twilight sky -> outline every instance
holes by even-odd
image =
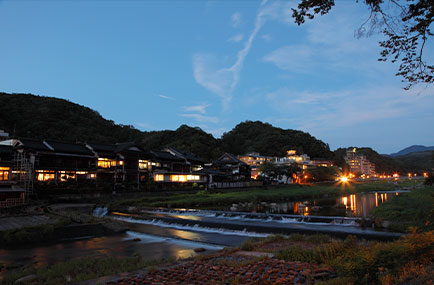
[[[394,76],[398,65],[378,62],[381,35],[358,39],[354,35],[356,30],[368,17],[367,6],[350,1],[339,1],[331,13],[311,21],[300,27],[293,23],[290,9],[297,1],[236,1],[224,0],[216,1],[182,0],[114,1],[4,1],[0,1],[0,92],[19,92],[63,98],[94,109],[106,118],[144,130],[176,129],[182,124],[198,126],[217,137],[244,120],[260,120],[279,127],[303,130],[330,144],[331,149],[349,146],[369,146],[381,153],[391,153],[413,144],[434,145],[434,86],[419,86],[409,91],[403,91],[401,79]],[[431,64],[434,60],[434,46],[432,40],[424,50]]]

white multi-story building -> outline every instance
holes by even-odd
[[[357,154],[357,150],[358,149],[354,148],[352,149],[348,149],[344,158],[346,162],[349,166],[352,173],[358,173],[368,175],[375,175],[375,164],[369,161],[365,155],[359,155]]]

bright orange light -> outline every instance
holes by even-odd
[[[408,177],[411,177],[413,175],[410,173],[408,173]]]
[[[344,176],[345,177],[341,177],[340,180],[345,183],[346,182],[348,182],[348,178]]]

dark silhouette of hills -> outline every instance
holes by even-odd
[[[96,111],[84,106],[73,103],[67,100],[51,97],[37,96],[30,94],[14,94],[0,93],[0,128],[17,138],[28,138],[75,142],[112,143],[132,141],[146,149],[159,150],[169,146],[185,151],[194,153],[206,160],[212,160],[227,152],[237,155],[252,152],[257,152],[265,156],[284,156],[287,150],[294,149],[299,153],[305,153],[314,159],[333,159],[338,166],[345,167],[345,149],[341,148],[331,152],[328,144],[303,131],[279,128],[259,121],[248,121],[242,122],[218,139],[198,127],[191,127],[183,124],[177,130],[168,130],[143,132],[129,125],[121,125],[104,118]],[[366,155],[370,161],[374,162],[378,173],[390,173],[394,171],[411,171],[428,170],[433,167],[431,163],[432,152],[423,150],[434,149],[434,147],[412,146],[399,152],[393,156],[381,155],[370,148],[358,148],[358,152]]]
[[[194,153],[207,160],[215,159],[225,152],[229,152],[237,155],[252,151],[260,152],[262,155],[283,156],[288,149],[296,149],[300,153],[305,153],[314,158],[332,158],[333,155],[327,144],[302,131],[277,128],[267,123],[246,121],[239,124],[220,139],[216,139],[210,134],[197,127],[181,126],[176,130],[170,130],[143,132],[129,125],[121,125],[104,118],[96,111],[63,99],[25,94],[14,94],[0,93],[0,127],[14,137],[59,140],[70,142],[114,143],[119,142],[133,141],[146,149],[159,150],[168,146]]]
[[[413,145],[398,151],[400,152],[390,154],[390,156],[395,157],[403,156],[409,154],[416,152],[434,151],[434,146],[429,146],[429,147],[421,145]]]

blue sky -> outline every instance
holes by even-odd
[[[397,65],[378,62],[380,35],[357,39],[353,34],[369,15],[365,5],[349,1],[339,1],[331,13],[299,27],[293,23],[290,9],[296,1],[201,1],[197,0],[185,1],[18,1],[0,1],[0,92],[21,92],[63,98],[94,109],[106,118],[144,130],[176,129],[182,124],[198,126],[217,137],[244,120],[260,120],[284,128],[303,130],[330,144],[331,149],[349,146],[369,146],[381,153],[391,153],[413,144],[434,145],[434,86],[419,86],[409,91],[404,91],[400,78],[395,77]],[[425,50],[427,59],[434,60],[434,49],[431,41]]]

